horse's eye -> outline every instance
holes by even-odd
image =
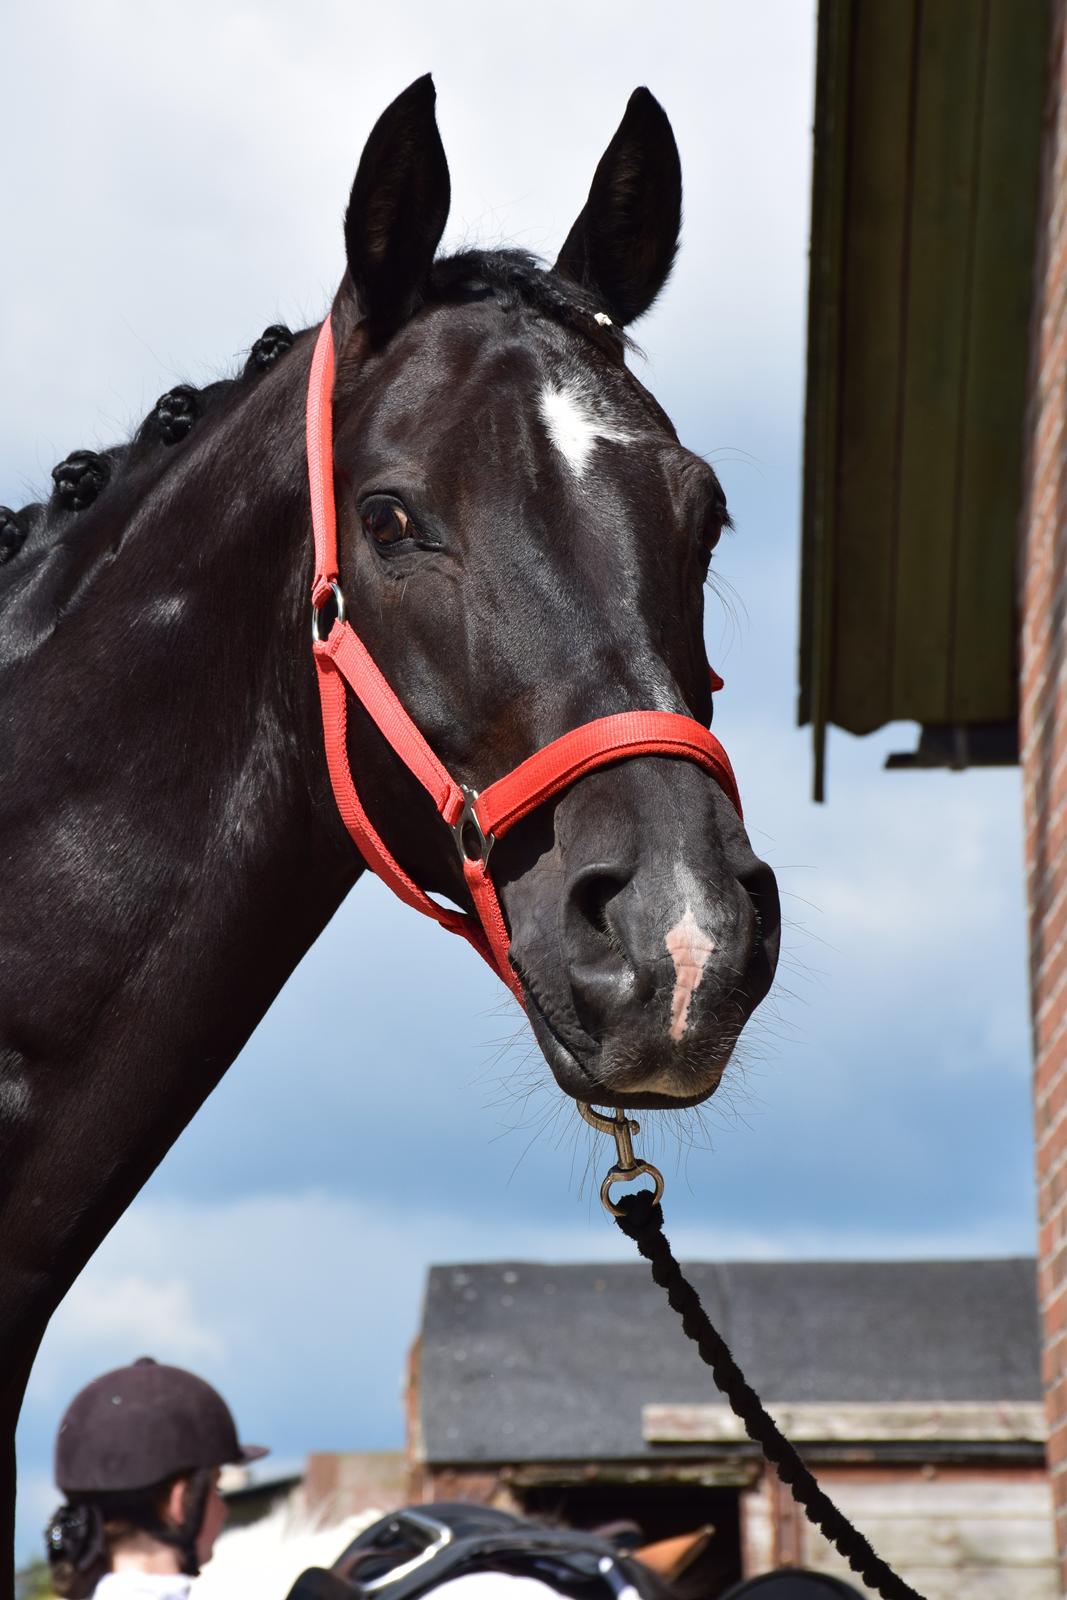
[[[713,515],[706,524],[702,537],[702,553],[705,564],[710,561],[712,554],[720,539],[724,524],[722,517]]]
[[[362,526],[378,545],[387,547],[398,544],[408,537],[409,519],[405,510],[397,501],[383,497],[376,497],[365,502],[361,512]]]
[[[720,492],[716,497],[704,530],[702,542],[705,559],[710,559],[711,554],[719,542],[723,529],[732,526],[725,499]]]

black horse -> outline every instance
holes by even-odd
[[[54,1306],[229,1064],[363,868],[329,791],[309,639],[310,532],[303,407],[313,336],[273,328],[255,345],[242,378],[165,395],[126,447],[67,458],[48,504],[0,514],[0,837],[0,1500],[6,1551],[14,1489],[13,1432],[31,1362]],[[670,272],[682,198],[677,151],[666,115],[646,89],[635,92],[553,270],[516,251],[470,252],[434,261],[450,198],[428,77],[385,111],[363,151],[345,221],[347,270],[331,310],[337,351],[335,461],[342,577],[359,632],[423,733],[457,779],[478,789],[570,727],[634,707],[711,717],[702,629],[703,581],[728,511],[714,471],[680,445],[669,420],[625,365],[625,327],[649,308]],[[565,1093],[603,1104],[690,1105],[715,1090],[742,1026],[772,981],[779,931],[776,887],[721,789],[691,762],[657,757],[623,761],[583,779],[500,841],[492,862],[536,1038]],[[352,708],[347,745],[367,812],[402,865],[423,887],[469,903],[451,835],[363,712]]]

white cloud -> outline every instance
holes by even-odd
[[[224,1352],[219,1336],[210,1330],[196,1307],[190,1283],[164,1270],[110,1273],[99,1264],[75,1284],[53,1320],[45,1351],[35,1367],[35,1383],[56,1394],[56,1376],[63,1370],[66,1359],[73,1355],[80,1364],[89,1359],[105,1370],[107,1362],[123,1363],[141,1350],[155,1354],[165,1349],[167,1358],[180,1363],[221,1357]]]

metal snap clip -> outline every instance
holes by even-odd
[[[460,788],[464,798],[464,805],[455,822],[450,826],[462,862],[479,862],[485,868],[496,837],[484,831],[477,815],[476,808],[478,792],[461,785]]]
[[[614,1218],[622,1215],[621,1207],[612,1200],[611,1188],[618,1182],[628,1183],[647,1175],[653,1182],[652,1203],[659,1203],[664,1191],[664,1178],[656,1166],[635,1157],[631,1139],[640,1132],[640,1124],[620,1110],[612,1118],[595,1111],[589,1103],[577,1102],[577,1109],[584,1120],[595,1130],[612,1134],[616,1143],[617,1160],[605,1176],[600,1186],[600,1197],[603,1205]]]

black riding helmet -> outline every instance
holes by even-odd
[[[185,1473],[258,1459],[268,1453],[265,1447],[240,1444],[229,1408],[211,1385],[190,1372],[143,1357],[131,1364],[95,1379],[75,1396],[63,1417],[56,1440],[54,1470],[56,1484],[69,1499],[82,1495],[112,1494],[148,1488]]]
[[[55,1479],[68,1501],[56,1511],[44,1533],[56,1593],[74,1600],[89,1596],[110,1563],[106,1534],[108,1519],[137,1526],[180,1552],[180,1571],[195,1577],[200,1569],[197,1548],[216,1467],[251,1461],[268,1453],[262,1446],[241,1446],[229,1408],[212,1386],[193,1374],[146,1357],[92,1381],[71,1402],[60,1425],[55,1448]],[[186,1479],[183,1516],[177,1526],[160,1514],[157,1493],[178,1477]]]

